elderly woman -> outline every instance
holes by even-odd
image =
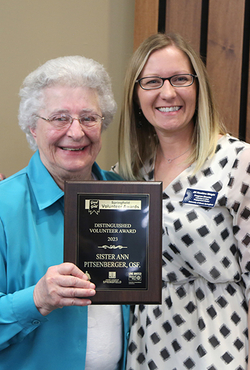
[[[155,34],[145,40],[135,52],[128,67],[125,82],[124,104],[121,119],[119,143],[119,172],[125,179],[155,181],[163,181],[162,305],[139,305],[135,307],[127,361],[129,370],[150,369],[242,370],[247,368],[248,344],[248,304],[250,297],[250,253],[249,249],[250,189],[250,145],[227,134],[218,116],[205,67],[190,45],[177,34]]]
[[[13,176],[0,183],[0,191],[0,351],[0,368],[5,369],[34,370],[103,369],[124,369],[129,310],[127,306],[91,306],[91,298],[95,293],[95,287],[78,267],[71,263],[63,263],[64,195],[64,180],[116,180],[120,177],[100,169],[95,160],[101,148],[101,133],[110,123],[117,108],[113,98],[109,76],[101,65],[93,60],[78,56],[53,59],[49,61],[27,76],[20,91],[21,100],[19,114],[19,123],[33,149],[38,149],[32,157],[28,166]]]

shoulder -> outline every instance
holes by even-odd
[[[216,152],[218,152],[221,150],[225,150],[232,149],[233,151],[233,153],[237,154],[241,152],[242,150],[250,148],[250,144],[240,140],[239,139],[228,134],[227,134],[223,136],[218,140]]]
[[[222,176],[227,176],[228,172],[237,167],[237,163],[242,162],[243,158],[245,159],[250,158],[250,144],[240,140],[228,134],[227,134],[220,137],[217,142],[215,153],[211,156],[207,158],[203,165],[200,169],[199,172],[203,173],[206,177],[211,175],[211,173]],[[190,171],[193,169],[190,167]]]
[[[122,179],[117,173],[110,171],[103,170],[96,164],[98,163],[94,163],[92,170],[94,174],[97,178],[99,180],[116,181],[121,181]]]
[[[240,140],[228,134],[226,134],[219,139],[217,145],[214,157],[214,160],[225,164],[234,163],[235,160],[239,160],[244,157],[248,155],[250,159],[250,144]],[[213,162],[213,157],[212,160]]]
[[[240,170],[238,175],[242,176],[241,175],[242,168],[247,169],[247,172],[250,165],[250,144],[247,143],[227,134],[221,137],[218,141],[216,149],[214,156],[208,158],[201,170],[202,173],[208,176],[212,173],[216,174],[217,177],[222,179],[223,177],[225,181],[228,179],[229,172],[231,174],[236,171]]]
[[[16,192],[19,188],[21,189],[27,182],[27,168],[24,168],[13,175],[0,182],[0,197],[6,197],[6,194],[13,193],[17,194],[16,193]]]
[[[0,218],[10,218],[22,212],[23,208],[27,201],[29,189],[29,180],[27,174],[26,169],[24,169],[4,180],[0,182]]]

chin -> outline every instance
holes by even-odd
[[[75,179],[81,179],[83,180],[91,174],[92,164],[90,166],[86,166],[86,165],[83,166],[71,167],[65,170],[70,178]]]

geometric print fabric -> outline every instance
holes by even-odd
[[[163,203],[162,300],[162,305],[136,305],[133,309],[133,319],[128,354],[128,370],[150,369],[171,370],[187,369],[206,370],[235,370],[246,369],[248,348],[247,333],[247,303],[244,292],[249,300],[250,284],[249,280],[250,262],[250,146],[228,135],[219,139],[216,152],[212,159],[208,159],[201,170],[193,176],[194,164],[184,171],[163,191]],[[182,202],[187,188],[218,193],[215,205],[211,208]],[[148,167],[145,180],[153,180],[153,168]]]

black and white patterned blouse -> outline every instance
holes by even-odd
[[[127,369],[174,370],[188,369],[203,370],[241,370],[247,368],[248,343],[247,338],[247,301],[250,295],[250,145],[227,135],[219,139],[216,153],[212,159],[208,159],[200,171],[193,177],[194,164],[185,170],[163,191],[163,241],[162,264],[163,285],[162,294],[162,305],[135,305],[129,348]],[[153,180],[153,169],[148,167],[145,180]]]

